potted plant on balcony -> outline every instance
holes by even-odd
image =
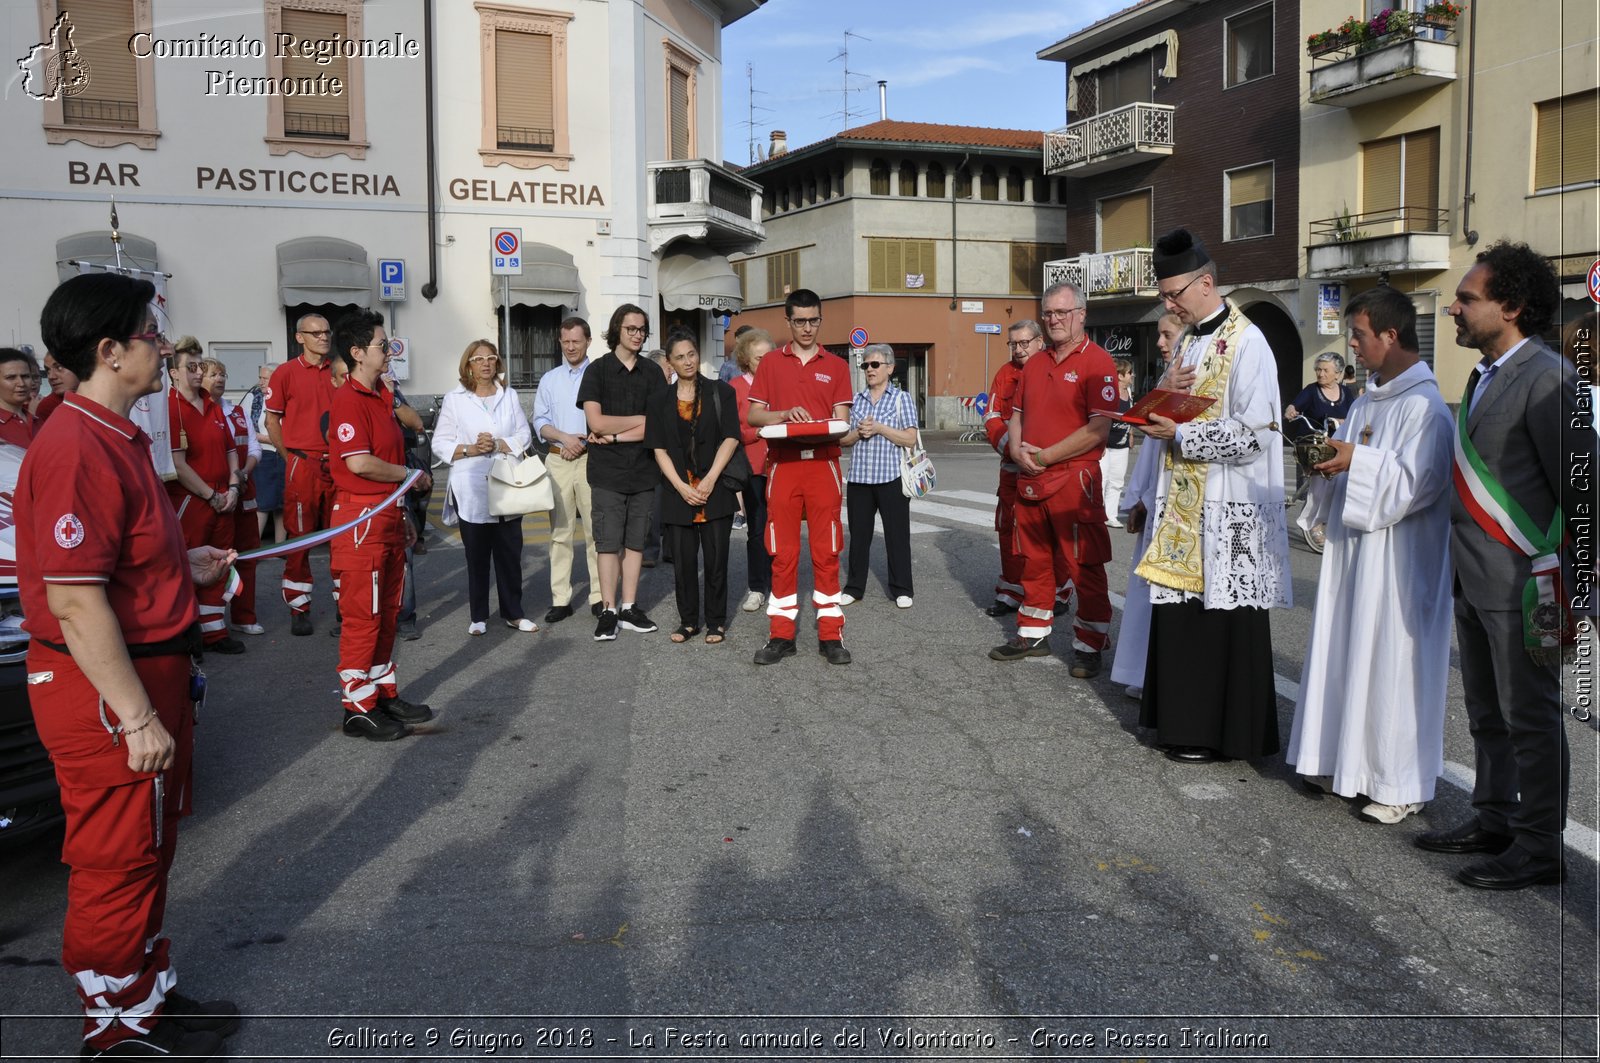
[[[1449,0],[1435,0],[1426,5],[1417,17],[1417,21],[1421,25],[1442,29],[1447,29],[1453,27],[1462,14],[1462,6]]]
[[[1306,49],[1309,57],[1314,58],[1336,51],[1346,46],[1347,42],[1344,36],[1336,29],[1327,29],[1307,36]]]
[[[1366,25],[1367,32],[1365,40],[1358,45],[1358,50],[1363,51],[1389,44],[1412,33],[1413,16],[1410,12],[1386,8],[1373,17]]]

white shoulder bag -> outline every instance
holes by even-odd
[[[488,510],[493,517],[508,517],[549,511],[554,508],[553,487],[545,466],[537,456],[531,453],[519,460],[510,455],[500,454],[493,459],[488,476]]]
[[[919,428],[914,446],[900,448],[902,453],[900,469],[900,474],[903,496],[912,499],[922,498],[935,489],[937,480],[934,465],[924,448]]]

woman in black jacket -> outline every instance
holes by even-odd
[[[700,605],[697,558],[703,556],[705,592],[706,643],[721,643],[725,638],[727,618],[727,568],[732,519],[737,507],[735,492],[718,482],[740,444],[737,397],[729,385],[700,375],[700,356],[692,333],[675,327],[667,335],[668,366],[677,374],[674,387],[653,397],[646,409],[645,446],[653,448],[666,485],[661,494],[661,517],[671,545],[680,625],[669,638],[679,644],[699,633]]]

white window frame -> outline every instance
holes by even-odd
[[[1273,0],[1230,14],[1223,19],[1223,42],[1221,72],[1222,76],[1222,86],[1225,91],[1250,85],[1274,76],[1277,72],[1276,65],[1276,12]],[[1232,24],[1243,17],[1258,13],[1263,7],[1270,10],[1268,41],[1270,47],[1271,69],[1265,74],[1233,84],[1228,83],[1231,48]]]
[[[1239,242],[1265,238],[1275,235],[1276,223],[1276,160],[1262,160],[1255,163],[1229,169],[1223,172],[1222,217],[1223,242]],[[1269,200],[1269,221],[1267,232],[1251,236],[1236,236],[1232,233],[1231,222],[1231,176],[1236,173],[1257,169],[1263,166],[1269,167],[1271,174],[1271,196]]]

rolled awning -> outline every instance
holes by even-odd
[[[721,310],[729,312],[740,312],[743,303],[741,283],[725,256],[704,247],[690,246],[675,250],[660,261],[658,285],[664,308],[668,310]]]
[[[511,304],[516,305],[576,308],[579,302],[580,287],[579,274],[571,255],[551,245],[524,242],[522,246],[522,274],[508,276]],[[495,308],[502,306],[502,277],[491,275],[491,290]]]
[[[319,304],[352,305],[368,309],[372,305],[373,281],[365,247],[335,238],[314,236],[287,241],[277,246],[280,298],[282,305]]]
[[[58,281],[64,281],[78,274],[79,270],[74,261],[109,266],[117,264],[118,258],[109,229],[79,233],[61,238],[56,243]],[[159,269],[157,245],[153,240],[121,231],[122,265],[153,272]]]

